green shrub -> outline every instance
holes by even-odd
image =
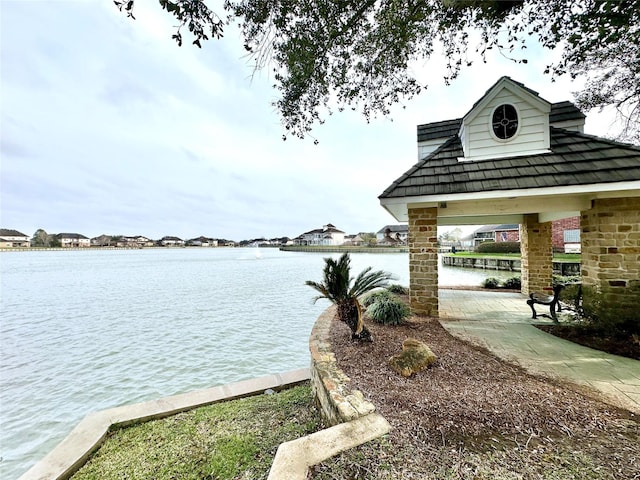
[[[490,289],[495,289],[499,288],[500,282],[497,278],[491,277],[489,277],[484,280],[482,284],[482,287]]]
[[[502,287],[506,289],[512,289],[517,290],[521,289],[521,278],[517,276],[509,278],[508,279],[504,281]]]
[[[572,308],[579,308],[578,296],[581,291],[581,286],[576,283],[562,283],[566,286],[561,290],[559,298],[562,302],[569,305],[571,309]],[[554,286],[556,283],[554,281]]]
[[[622,295],[610,288],[606,288],[599,291],[591,286],[584,286],[582,290],[584,315],[593,328],[605,335],[621,335],[640,334],[640,317],[638,313],[638,305],[640,305],[640,288],[627,288]]]
[[[553,274],[553,280],[552,278],[553,285],[560,284],[566,285],[569,284],[579,283],[582,281],[582,277],[580,275],[574,276],[564,276]]]
[[[409,294],[409,290],[408,288],[398,284],[392,284],[385,288],[390,292],[397,295],[405,295]]]
[[[484,242],[476,247],[476,252],[481,253],[520,253],[520,242]]]
[[[363,307],[367,308],[380,299],[396,298],[392,292],[387,289],[380,289],[372,292],[367,295],[362,299],[361,303]]]
[[[399,298],[393,294],[389,297],[380,296],[366,309],[366,315],[377,323],[389,325],[399,325],[407,317],[411,315],[409,307]]]

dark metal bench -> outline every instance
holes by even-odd
[[[529,298],[526,302],[530,307],[533,313],[532,318],[535,319],[539,316],[550,318],[557,322],[556,309],[559,313],[561,310],[561,306],[559,300],[560,293],[565,286],[560,284],[553,286],[553,295],[548,295],[536,293],[530,293]],[[535,304],[549,306],[550,315],[537,313],[534,307]]]

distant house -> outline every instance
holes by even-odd
[[[173,236],[165,236],[159,240],[159,243],[163,246],[172,247],[179,246],[183,246],[185,245],[185,241],[177,237]]]
[[[554,251],[569,253],[581,253],[580,217],[578,216],[557,220],[552,222],[552,243]]]
[[[376,237],[378,244],[386,245],[393,244],[406,244],[408,239],[408,225],[398,224],[400,225],[387,225],[381,229],[376,233]]]
[[[30,237],[16,230],[8,229],[0,229],[0,248],[24,248],[30,246]]]
[[[332,246],[344,244],[345,238],[345,232],[338,229],[333,224],[328,224],[319,229],[315,229],[302,234],[293,241],[297,245],[316,245],[314,246],[325,245]]]
[[[481,243],[488,241],[499,242],[520,242],[519,231],[519,224],[503,224],[501,225],[485,225],[474,231],[473,238],[473,247],[477,246]]]
[[[345,238],[344,245],[355,246],[360,246],[364,244],[365,242],[361,235],[359,234],[355,234],[351,235],[345,235]]]
[[[200,237],[188,240],[186,243],[187,246],[204,247],[218,247],[218,242],[216,239],[204,237],[205,236],[200,236]]]
[[[145,236],[139,235],[134,236],[123,236],[121,240],[125,246],[130,247],[147,247],[154,246],[154,241]]]
[[[270,240],[272,245],[284,246],[289,245],[293,245],[293,240],[288,237],[284,236],[286,237],[275,238]]]
[[[99,236],[91,238],[90,241],[91,246],[96,247],[101,247],[112,246],[112,240],[113,236],[105,234]]]
[[[474,247],[474,233],[465,236],[461,238],[460,238],[458,247],[463,250],[472,250]]]
[[[580,252],[580,218],[577,216],[558,220],[552,222],[552,242],[554,251],[561,252]],[[487,241],[502,242],[506,241],[511,242],[520,242],[519,230],[520,226],[517,224],[504,224],[502,225],[485,225],[474,231],[473,236],[473,242],[472,246],[475,247],[481,243]]]
[[[87,237],[81,234],[75,233],[60,233],[53,236],[60,242],[60,246],[64,248],[77,248],[82,247],[82,248],[91,246],[91,240]]]

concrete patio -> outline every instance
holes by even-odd
[[[500,358],[518,364],[532,374],[565,380],[585,388],[588,393],[606,402],[640,414],[640,361],[608,354],[555,337],[534,327],[530,309],[526,303],[526,297],[519,293],[439,289],[439,312],[442,325],[455,336],[486,348]],[[550,323],[551,320],[537,318],[536,323]],[[538,312],[544,312],[544,308],[537,308]]]

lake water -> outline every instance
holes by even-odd
[[[304,280],[321,280],[325,254],[285,252],[274,249],[190,249],[169,249],[5,252],[0,255],[1,289],[0,328],[0,479],[16,479],[62,440],[82,418],[90,412],[308,366],[308,337],[316,318],[330,304],[324,299],[313,305],[314,290],[304,285]],[[397,283],[409,286],[408,253],[390,254],[351,254],[354,274],[369,266],[394,273]],[[440,285],[478,285],[485,276],[512,277],[512,273],[440,267]]]

